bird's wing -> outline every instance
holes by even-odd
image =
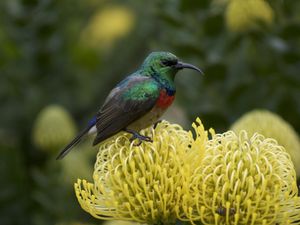
[[[100,111],[97,114],[97,119],[96,123],[97,131],[97,135],[93,143],[95,145],[109,137],[120,131],[130,124],[144,115],[151,110],[154,106],[159,96],[159,87],[155,80],[152,79],[152,78],[140,76],[130,76],[122,82],[115,88],[111,91],[104,104]]]

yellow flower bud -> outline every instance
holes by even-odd
[[[135,20],[133,12],[129,9],[125,7],[121,6],[111,6],[104,9],[98,10],[95,14],[91,19],[87,26],[82,32],[81,41],[91,47],[102,48],[108,48],[118,39],[123,37],[130,32],[134,25]]]
[[[241,130],[246,130],[250,136],[256,132],[261,134],[269,138],[273,138],[277,140],[279,144],[283,146],[290,155],[295,167],[296,171],[297,177],[300,177],[300,143],[299,138],[296,132],[293,127],[277,115],[269,111],[265,110],[255,110],[247,113],[234,123],[231,128],[233,131],[238,132]]]
[[[272,24],[274,17],[274,13],[267,1],[263,0],[231,0],[228,4],[225,17],[226,17],[226,22],[228,27],[231,31],[238,32],[243,32],[257,27],[261,24],[269,25]]]
[[[77,181],[78,177],[84,177],[88,180],[92,180],[93,166],[93,161],[95,160],[91,160],[95,157],[96,153],[96,149],[89,147],[92,143],[88,142],[75,147],[75,148],[70,155],[69,153],[61,162],[62,169],[61,176],[62,180],[67,183],[72,184]]]
[[[110,220],[112,221],[107,221],[104,223],[102,224],[105,225],[138,225],[141,223],[138,223],[130,221],[114,220]]]
[[[84,223],[76,221],[71,221],[73,222],[60,222],[55,225],[94,225],[89,223]]]
[[[52,151],[56,152],[70,141],[74,137],[76,133],[76,129],[73,121],[71,117],[67,111],[61,107],[56,105],[50,105],[43,109],[38,115],[33,128],[33,141],[36,146],[40,149],[46,151]]]

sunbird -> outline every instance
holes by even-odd
[[[201,70],[195,66],[187,63],[181,62],[174,54],[167,52],[151,52],[146,58],[139,69],[135,72],[128,76],[115,86],[110,92],[101,108],[90,121],[85,129],[80,132],[60,153],[56,159],[61,159],[77,144],[81,141],[84,136],[97,133],[93,142],[93,146],[112,136],[121,131],[124,131],[132,134],[130,141],[138,139],[140,144],[143,141],[153,141],[150,137],[141,135],[139,131],[152,125],[157,123],[162,115],[174,100],[176,91],[174,80],[175,76],[179,70],[186,68],[198,71],[199,73],[204,74]]]

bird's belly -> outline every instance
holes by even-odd
[[[150,126],[151,125],[155,124],[159,119],[165,111],[167,109],[163,109],[158,107],[154,107],[152,110],[145,115],[128,126],[129,129],[133,129],[134,130],[139,131]]]

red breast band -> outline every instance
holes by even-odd
[[[175,95],[173,95],[169,96],[165,90],[161,90],[160,93],[159,97],[156,103],[156,107],[157,106],[160,108],[165,109],[169,107],[172,103],[174,101]]]

